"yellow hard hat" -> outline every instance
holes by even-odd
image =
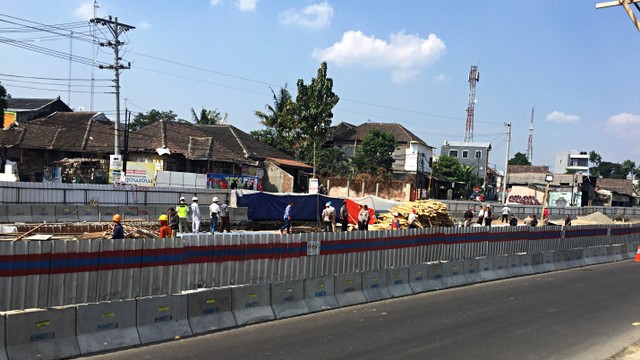
[[[112,218],[112,221],[119,222],[121,221],[121,216],[118,214],[114,214]]]
[[[164,214],[163,214],[159,216],[158,220],[161,221],[168,221],[168,216]]]

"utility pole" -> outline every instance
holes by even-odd
[[[505,124],[507,127],[507,144],[506,148],[505,169],[503,183],[502,199],[502,203],[506,205],[507,199],[506,195],[507,191],[508,179],[508,165],[510,149],[511,133],[511,124],[510,122]]]
[[[533,124],[534,120],[534,112],[535,108],[532,108],[531,113],[531,117],[529,131],[528,143],[526,153],[527,160],[532,164],[533,164],[533,132],[534,128]]]
[[[100,46],[113,48],[114,52],[114,64],[107,66],[100,65],[99,68],[104,69],[114,70],[115,77],[114,81],[116,98],[116,113],[115,132],[114,155],[119,155],[120,106],[120,84],[119,80],[121,71],[125,69],[130,69],[130,63],[126,66],[119,63],[122,59],[119,54],[120,46],[125,43],[119,40],[119,35],[129,30],[136,28],[127,24],[118,23],[118,19],[116,16],[113,20],[109,15],[109,19],[95,18],[90,22],[105,26],[110,30],[113,36],[114,40],[106,43],[99,43]]]

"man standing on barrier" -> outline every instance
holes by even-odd
[[[219,200],[217,197],[213,197],[212,202],[209,209],[210,211],[210,233],[213,234],[217,228],[219,215],[220,215],[220,207],[218,204]]]
[[[198,202],[198,198],[194,196],[192,199],[191,209],[192,221],[192,227],[193,233],[198,233],[200,227],[201,215]]]
[[[182,197],[181,196],[179,205],[177,207],[177,214],[179,218],[179,231],[180,233],[184,233],[188,232],[189,206],[185,203],[186,199]]]
[[[179,229],[179,225],[180,219],[178,215],[176,213],[174,208],[170,208],[168,211],[169,225],[171,229],[171,238],[175,238]]]
[[[226,230],[227,232],[231,232],[230,221],[229,199],[226,199],[222,205],[220,207],[220,220],[221,218],[220,232],[224,232]]]

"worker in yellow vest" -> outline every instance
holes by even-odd
[[[180,202],[177,207],[177,212],[179,219],[179,232],[181,233],[185,233],[189,232],[188,229],[188,221],[190,209],[189,211],[189,205],[186,204],[186,200],[184,197],[180,197]]]

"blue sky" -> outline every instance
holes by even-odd
[[[568,150],[597,151],[607,161],[640,160],[640,104],[634,86],[638,81],[635,65],[640,57],[639,34],[621,7],[595,10],[595,0],[479,1],[460,2],[421,0],[392,1],[372,0],[332,1],[247,0],[149,1],[99,0],[98,17],[117,16],[119,21],[137,27],[123,35],[126,44],[122,58],[133,65],[121,75],[121,106],[140,113],[153,109],[175,111],[181,118],[191,119],[190,109],[204,107],[228,114],[228,122],[247,132],[263,128],[253,113],[272,103],[271,89],[287,84],[294,97],[298,78],[309,84],[323,60],[328,62],[328,74],[334,81],[334,90],[341,98],[334,112],[333,123],[398,122],[439,150],[444,140],[463,141],[469,87],[467,76],[471,65],[478,65],[481,76],[476,95],[474,141],[490,141],[494,147],[489,163],[503,170],[506,147],[506,122],[512,122],[511,155],[526,151],[532,107],[535,107],[533,165],[553,165],[555,153]],[[0,76],[0,82],[13,97],[56,97],[69,100],[68,81],[37,79],[33,77],[68,79],[70,62],[6,44],[6,38],[36,45],[91,59],[93,51],[89,43],[43,32],[11,32],[28,21],[51,25],[79,22],[93,17],[93,0],[2,0],[0,12]],[[96,81],[93,109],[115,118],[115,100],[107,81]],[[73,81],[70,106],[90,110],[91,103],[87,81]],[[78,63],[71,63],[71,78],[91,79],[91,67]],[[114,60],[110,48],[97,49],[97,60],[108,64]],[[112,79],[113,73],[106,70],[95,70],[95,79]],[[99,26],[99,35],[108,37],[107,29]]]

